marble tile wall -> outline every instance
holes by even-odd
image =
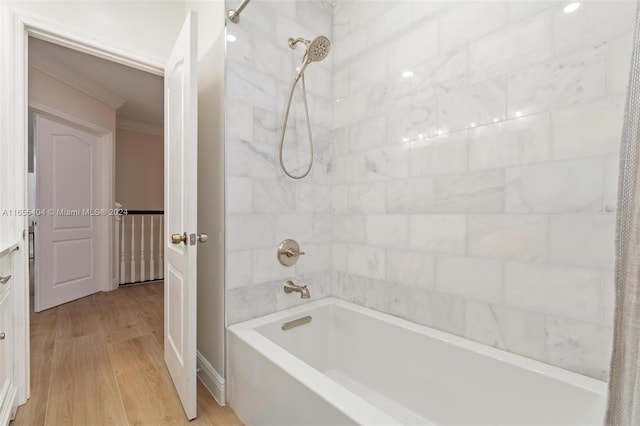
[[[586,1],[572,14],[563,13],[564,1],[335,1],[253,1],[242,15],[240,24],[227,27],[236,40],[227,44],[226,129],[226,244],[227,322],[231,324],[304,302],[279,290],[285,278],[310,283],[312,299],[332,295],[545,362],[602,379],[607,373],[613,310],[613,248],[619,144],[630,56],[635,3],[631,1]],[[310,176],[298,182],[284,177],[278,163],[278,141],[288,89],[303,51],[287,48],[288,37],[312,38],[322,33],[332,39],[332,52],[324,62],[311,64],[307,73],[316,160]],[[287,132],[285,162],[299,172],[308,154],[300,98],[296,96]],[[285,238],[296,238],[307,253],[294,268],[284,268],[276,262],[275,248]]]
[[[564,2],[339,1],[334,7],[333,132],[331,167],[333,228],[332,245],[333,294],[354,302],[604,380],[608,369],[613,309],[613,262],[617,161],[630,56],[635,2],[588,1],[572,14],[563,13]]]
[[[331,226],[332,180],[330,176],[330,146],[333,103],[331,89],[332,56],[322,62],[311,64],[306,72],[310,114],[314,140],[314,166],[308,178],[296,181],[284,176],[279,166],[278,146],[288,94],[304,50],[300,47],[292,51],[287,43],[289,37],[312,39],[318,35],[332,36],[332,5],[323,1],[276,1],[254,0],[243,12],[239,24],[228,24],[227,31],[236,41],[227,41],[226,122],[225,159],[226,163],[226,252],[227,323],[231,324],[279,310],[304,302],[296,295],[285,295],[281,289],[282,283],[289,278],[298,283],[310,283],[312,298],[328,297],[332,289]],[[299,88],[295,93],[285,141],[285,162],[296,175],[305,169],[309,153]],[[285,238],[296,239],[306,253],[294,267],[283,267],[276,259],[276,247]],[[237,7],[237,2],[227,4],[227,9]]]

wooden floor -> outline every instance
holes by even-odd
[[[65,425],[195,425],[228,426],[242,424],[230,407],[220,407],[199,381],[197,390],[198,418],[191,422],[187,421],[163,360],[163,282],[121,288],[115,291],[95,294],[42,312],[31,314],[31,399],[19,408],[12,426]]]

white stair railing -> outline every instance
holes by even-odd
[[[120,215],[116,231],[119,242],[119,284],[127,284],[151,281],[163,279],[164,275],[163,266],[163,230],[164,219],[162,211],[129,211],[125,215]]]

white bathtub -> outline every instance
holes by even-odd
[[[392,425],[602,425],[605,407],[606,383],[596,380],[336,299],[327,298],[298,307],[234,325],[229,328],[230,404],[247,425]],[[282,324],[306,316],[312,316],[312,322],[284,331]]]

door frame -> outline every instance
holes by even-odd
[[[28,101],[28,110],[32,111],[37,115],[74,128],[85,131],[99,138],[97,154],[99,171],[101,181],[98,190],[97,198],[100,208],[113,208],[114,204],[115,160],[114,155],[115,149],[113,131],[50,107],[33,101]],[[98,242],[97,246],[98,252],[98,261],[96,275],[99,279],[98,287],[102,291],[108,291],[116,289],[112,285],[114,272],[111,268],[114,264],[112,245],[114,241],[114,235],[113,216],[108,216],[106,220],[100,220],[97,226]],[[40,280],[40,266],[39,261],[42,257],[40,244],[43,239],[35,237],[34,258],[34,309],[38,312],[38,300]],[[35,200],[39,199],[39,186],[37,182],[37,170],[36,173],[36,189]],[[34,153],[37,152],[36,140],[37,136],[34,132]]]
[[[164,62],[141,52],[125,49],[106,40],[94,38],[91,34],[73,30],[54,22],[37,17],[0,1],[0,94],[0,139],[4,141],[14,141],[8,147],[6,162],[10,167],[11,176],[16,180],[12,190],[0,195],[8,198],[16,209],[26,209],[28,205],[28,181],[27,152],[28,148],[27,129],[28,103],[28,36],[34,37],[161,76],[164,74]],[[27,227],[27,216],[13,218],[6,232],[15,237],[22,235],[22,249],[16,253],[16,274],[11,293],[15,327],[13,339],[15,349],[13,378],[17,388],[16,405],[24,405],[30,396],[29,271],[28,254],[24,247],[24,238]],[[109,237],[112,245],[113,234],[112,223],[109,227]],[[115,176],[115,161],[112,165]],[[114,185],[111,190],[113,198]],[[108,250],[111,257],[112,251]]]

